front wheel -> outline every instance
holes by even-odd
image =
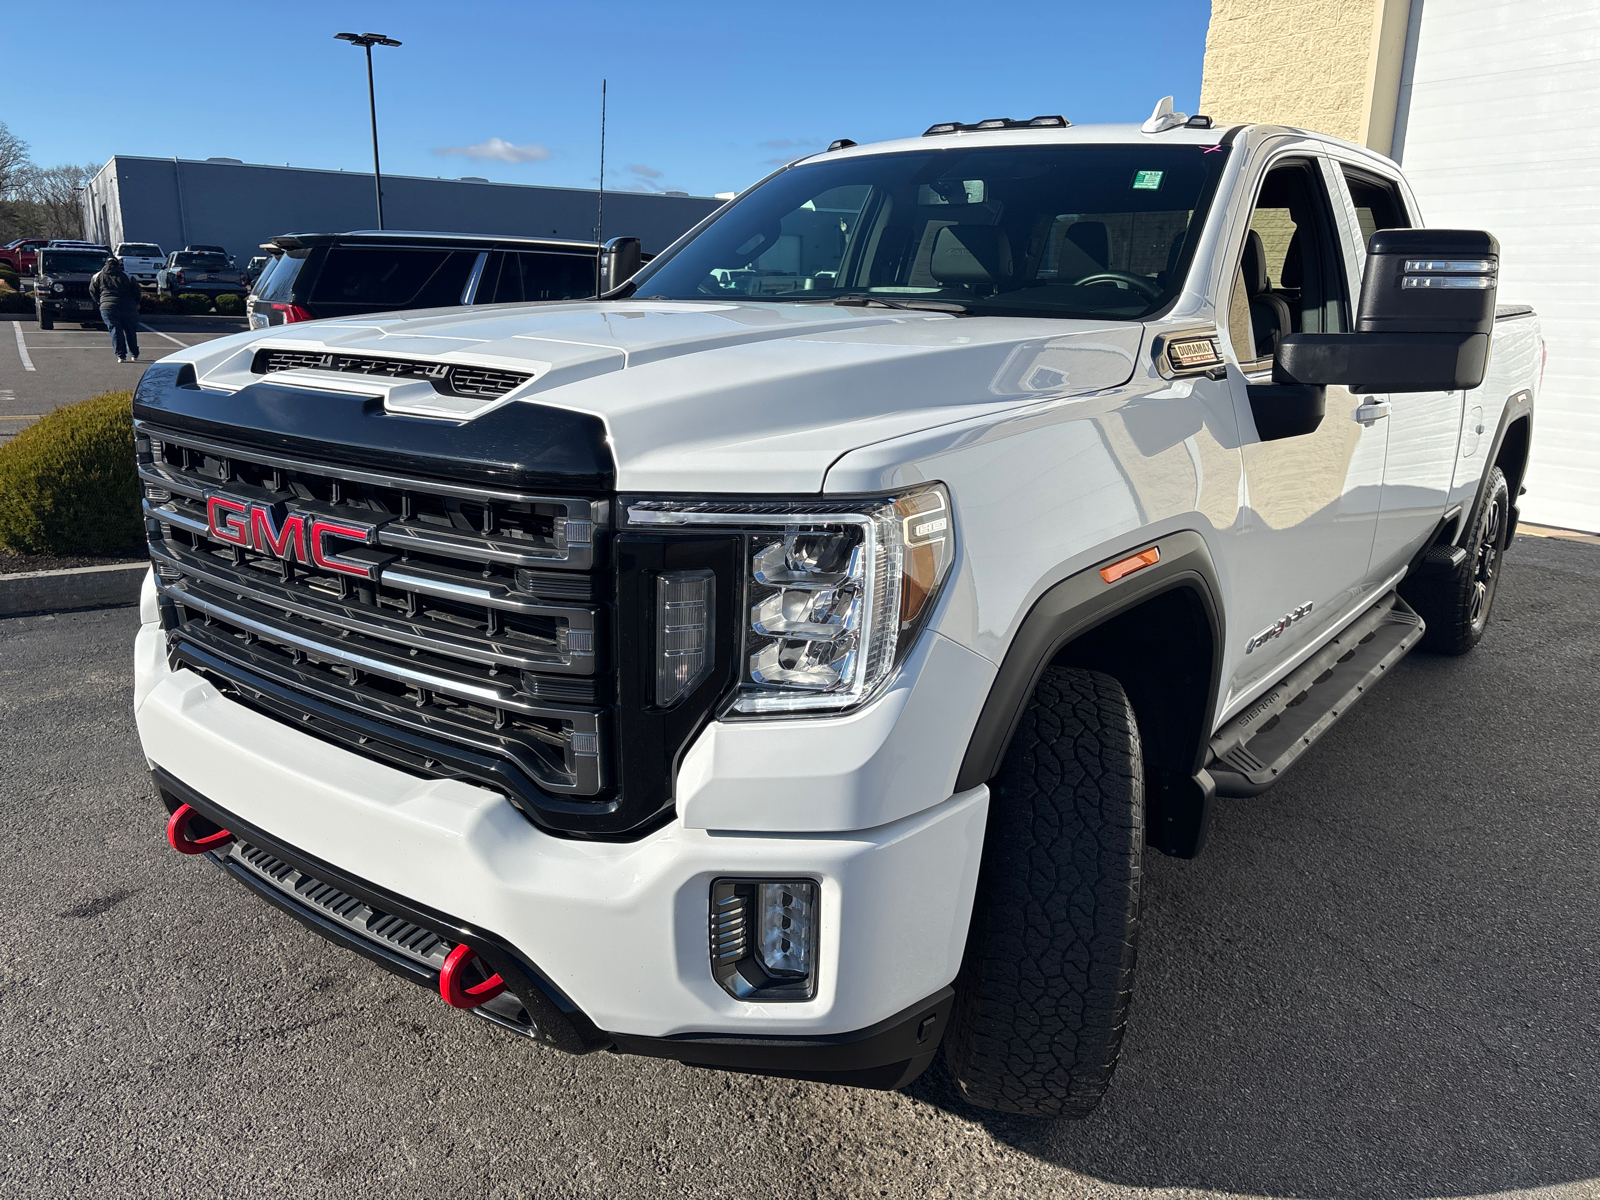
[[[1085,670],[1047,667],[991,789],[990,812],[976,903],[945,1049],[949,1069],[962,1095],[974,1105],[1038,1118],[1084,1117],[1099,1104],[1115,1068],[1131,999],[1140,917],[1140,890],[1144,836],[1144,786],[1138,722],[1122,686],[1109,676]]]
[[[1466,654],[1481,641],[1489,621],[1503,568],[1503,557],[1510,529],[1510,491],[1502,469],[1491,466],[1484,482],[1482,495],[1462,546],[1469,552],[1460,566],[1446,575],[1422,578],[1402,585],[1402,595],[1423,618],[1427,628],[1420,645],[1424,650],[1455,656]]]
[[[46,311],[42,305],[36,307],[36,313],[38,326],[42,330],[52,330],[54,327],[54,318],[53,314]]]

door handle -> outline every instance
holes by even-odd
[[[1369,425],[1390,415],[1391,403],[1387,400],[1369,400],[1359,405],[1354,414],[1356,420],[1364,424]]]

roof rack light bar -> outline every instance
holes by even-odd
[[[1065,117],[1058,115],[1046,115],[1024,120],[1017,120],[1009,118],[991,118],[969,124],[958,122],[944,122],[929,127],[922,136],[933,136],[956,133],[1037,128],[1067,128],[1071,123]]]

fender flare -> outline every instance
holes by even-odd
[[[1030,609],[1013,638],[976,723],[956,780],[956,792],[987,782],[996,775],[1043,671],[1067,645],[1114,617],[1175,588],[1191,590],[1199,602],[1212,633],[1212,661],[1203,721],[1197,735],[1192,771],[1198,810],[1187,831],[1175,831],[1176,845],[1157,844],[1169,852],[1191,857],[1203,839],[1206,811],[1215,788],[1204,768],[1208,739],[1215,716],[1224,646],[1223,615],[1219,600],[1223,594],[1209,546],[1198,532],[1184,530],[1130,544],[1128,549],[1064,579],[1047,590]],[[1159,550],[1159,561],[1109,584],[1100,575],[1100,567],[1153,546]]]
[[[1527,420],[1529,424],[1529,455],[1531,459],[1531,428],[1534,399],[1531,389],[1523,388],[1509,396],[1503,405],[1498,425],[1469,509],[1464,510],[1451,544],[1459,545],[1469,530],[1473,517],[1482,503],[1484,488],[1490,469],[1496,464],[1511,426],[1518,420]],[[1507,544],[1514,535],[1518,519],[1518,495],[1511,495],[1512,521]],[[1526,479],[1526,462],[1518,481],[1519,485]]]

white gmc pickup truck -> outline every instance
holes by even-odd
[[[1484,636],[1525,470],[1543,346],[1531,310],[1497,305],[1498,243],[1485,232],[1431,230],[1392,161],[1337,139],[1281,127],[1215,128],[1162,106],[1146,125],[1075,127],[1058,117],[937,125],[921,137],[863,147],[844,141],[767,177],[598,300],[366,315],[249,332],[180,351],[146,370],[135,397],[137,447],[152,565],[137,643],[137,723],[175,849],[210,861],[311,928],[505,1029],[571,1053],[605,1050],[877,1088],[905,1085],[943,1049],[950,1074],[973,1104],[1044,1117],[1083,1115],[1107,1088],[1130,1010],[1144,854],[1196,855],[1214,805],[1264,790],[1411,648],[1461,655]]]

